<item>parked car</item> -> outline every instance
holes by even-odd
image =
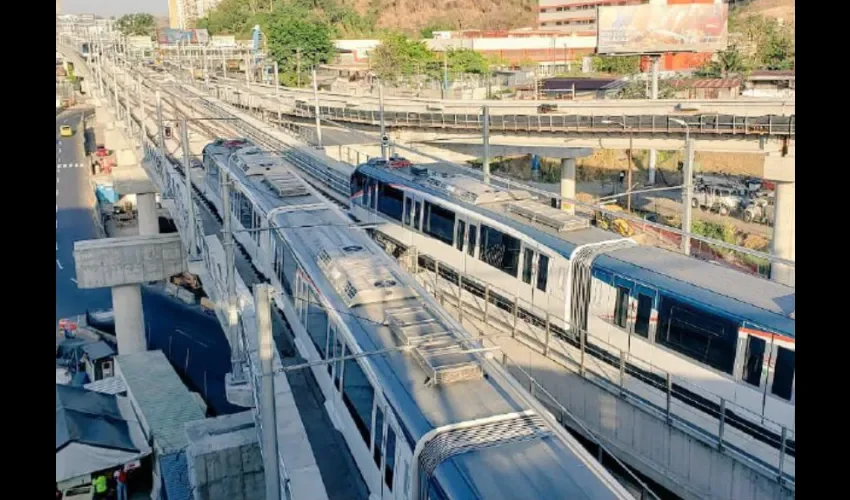
[[[775,200],[773,196],[765,195],[756,198],[749,202],[743,212],[743,220],[746,222],[755,222],[772,226],[774,222],[775,212]]]

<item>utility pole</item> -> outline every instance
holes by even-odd
[[[240,330],[237,305],[236,286],[235,247],[235,240],[233,230],[230,183],[229,174],[222,171],[221,182],[221,194],[223,205],[223,240],[225,252],[227,308],[228,327],[231,345],[231,354],[232,378],[234,383],[244,382],[244,375],[241,361]]]
[[[259,409],[262,429],[263,451],[262,455],[265,473],[265,500],[280,500],[280,472],[277,439],[277,428],[276,409],[274,393],[273,349],[271,318],[271,286],[266,284],[259,284],[254,286],[254,298],[258,336],[260,365],[261,370],[260,405]]]
[[[446,99],[448,92],[448,70],[447,59],[448,49],[444,50],[443,73],[443,95],[442,99]]]
[[[162,99],[160,91],[158,89],[155,93],[157,121],[158,143],[160,161],[155,162],[156,168],[161,177],[166,191],[163,195],[170,196],[171,194],[168,190],[169,183],[165,181],[165,177],[161,171],[160,165],[164,165],[165,155],[165,147],[164,128],[162,112]]]
[[[317,139],[317,146],[322,149],[322,139],[320,118],[319,97],[318,92],[317,73],[315,67],[312,70],[312,74],[313,86],[315,102],[315,116]]]
[[[277,61],[274,61],[274,69],[273,67],[274,75],[275,91],[275,95],[278,111],[278,126],[282,125],[282,113],[280,100],[279,93],[280,82],[279,75],[279,65]]]
[[[490,164],[489,141],[489,105],[483,105],[483,128],[482,126],[483,133],[483,153],[482,168],[484,177],[484,181],[486,184],[490,184]]]
[[[631,192],[632,188],[632,170],[633,156],[632,158],[633,150],[633,138],[630,133],[629,140],[629,148],[627,152],[628,169],[627,176],[627,190],[628,194],[627,199],[627,212],[631,215],[631,206],[632,196]]]
[[[659,72],[660,59],[658,55],[651,56],[652,65],[651,70],[651,100],[658,100]],[[655,183],[657,153],[654,148],[649,150],[648,173],[648,185],[654,185]]]
[[[301,48],[296,48],[296,60],[297,70],[296,68],[297,76],[297,87],[301,89]]]
[[[250,87],[250,70],[251,72],[250,56],[246,53],[245,60],[245,70],[246,86]]]
[[[180,121],[181,140],[183,152],[183,163],[185,175],[185,198],[188,221],[187,228],[187,235],[189,247],[189,256],[190,260],[197,258],[194,205],[192,199],[191,159],[188,135],[188,122],[184,116]]]
[[[693,188],[693,170],[694,148],[693,143],[689,137],[689,131],[686,132],[685,159],[683,169],[684,182],[683,199],[684,215],[683,213],[682,228],[683,232],[682,239],[682,251],[686,256],[690,255],[691,244],[690,239],[690,234],[692,226],[692,210]]]
[[[387,138],[385,125],[384,112],[384,107],[382,85],[382,80],[378,79],[379,108],[379,112],[381,149],[381,157],[386,160],[387,158]]]
[[[124,91],[126,114],[125,118],[128,136],[132,131],[132,123],[130,107],[131,106],[130,99],[130,93],[129,74],[125,69],[124,76]]]
[[[137,82],[139,104],[140,120],[140,132],[139,136],[140,146],[143,158],[145,152],[146,132],[145,123],[146,119],[145,106],[143,95],[143,85],[140,77],[138,77]]]
[[[206,89],[209,90],[209,73],[207,53],[207,48],[205,44],[202,48],[203,66],[204,80]]]

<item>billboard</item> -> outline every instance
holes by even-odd
[[[163,45],[192,44],[207,44],[209,40],[209,36],[206,29],[179,30],[170,28],[158,29],[156,34],[158,44]]]
[[[727,29],[728,6],[726,3],[664,5],[646,4],[631,6],[599,6],[597,18],[598,32],[597,52],[601,54],[655,54],[667,52],[712,52],[726,48],[728,35]]]

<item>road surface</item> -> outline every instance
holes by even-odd
[[[91,109],[75,108],[59,114],[56,118],[57,185],[56,190],[56,320],[85,313],[92,310],[107,310],[113,307],[109,288],[84,290],[77,287],[73,256],[73,242],[102,237],[93,209],[94,195],[91,184],[91,171],[86,165],[83,115]],[[204,313],[196,306],[188,306],[165,294],[156,286],[141,289],[149,350],[162,350],[190,389],[203,395],[207,403],[216,414],[226,414],[245,410],[227,403],[224,386],[224,376],[230,369],[229,345],[216,319]],[[65,139],[58,136],[61,125],[71,125],[75,132],[74,136]],[[90,133],[89,142],[94,143]]]
[[[61,318],[85,313],[89,309],[111,309],[111,295],[109,289],[82,290],[77,287],[73,256],[73,246],[76,241],[93,239],[101,236],[91,208],[94,197],[90,182],[90,170],[84,166],[86,162],[84,143],[83,117],[86,109],[74,108],[56,115],[56,151],[57,155],[56,178],[56,323]],[[76,131],[72,137],[62,138],[59,134],[59,128],[63,125],[69,125]]]

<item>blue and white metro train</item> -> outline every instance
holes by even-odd
[[[794,288],[654,247],[637,245],[631,240],[589,225],[589,220],[552,207],[525,192],[500,189],[439,166],[390,168],[365,164],[357,167],[351,178],[351,214],[360,221],[378,223],[376,231],[393,244],[439,260],[441,269],[451,268],[478,282],[505,291],[503,299],[512,303],[517,296],[521,307],[542,320],[548,313],[558,336],[578,346],[578,336],[568,324],[586,333],[588,351],[614,364],[625,351],[627,359],[638,359],[728,400],[727,422],[777,447],[782,426],[794,429],[795,383],[795,347]],[[715,407],[707,411],[716,418],[719,399],[710,402],[677,383],[673,392],[681,400]],[[641,371],[652,385],[664,387],[665,381],[633,363],[629,371]]]
[[[619,499],[632,497],[554,418],[435,303],[413,278],[402,271],[363,230],[350,227],[353,221],[291,172],[279,157],[265,154],[249,142],[219,140],[204,148],[205,190],[208,201],[222,214],[223,171],[233,183],[228,195],[235,228],[236,236],[258,271],[268,277],[278,291],[275,300],[294,332],[299,353],[310,361],[337,359],[311,368],[326,399],[326,409],[345,438],[373,499],[523,499],[532,498]],[[386,353],[338,360],[342,357],[379,351]]]

